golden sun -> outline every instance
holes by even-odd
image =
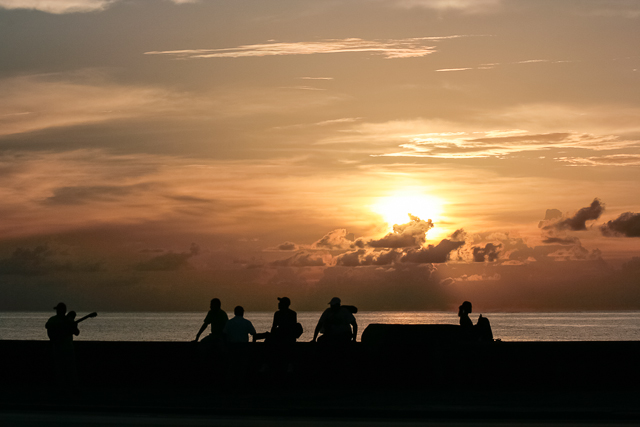
[[[385,222],[391,227],[395,224],[403,224],[410,221],[409,214],[424,220],[430,219],[435,223],[441,215],[443,210],[443,202],[439,199],[430,195],[418,194],[398,194],[381,198],[371,206],[372,211],[382,216]]]

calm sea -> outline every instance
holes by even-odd
[[[633,341],[640,340],[640,311],[619,312],[514,313],[484,313],[490,320],[495,338],[505,341]],[[207,313],[116,313],[102,312],[95,318],[86,320],[80,324],[81,335],[76,340],[107,341],[188,341],[193,340]],[[47,340],[44,324],[53,312],[0,312],[0,340]],[[434,324],[439,323],[458,324],[457,313],[443,312],[371,312],[361,311],[356,316],[359,326],[359,336],[370,323]],[[297,317],[305,329],[300,341],[310,341],[320,312],[299,312]],[[270,328],[274,312],[247,312],[245,317],[252,321],[258,332],[267,332]],[[87,313],[78,313],[79,318]],[[474,322],[478,318],[472,315]]]

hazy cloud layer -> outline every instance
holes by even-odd
[[[103,75],[93,72],[13,77],[0,80],[0,97],[4,101],[0,105],[0,135],[5,135],[28,132],[49,128],[101,122],[126,118],[133,118],[179,111],[180,105],[185,106],[186,99],[172,92],[159,88],[129,86],[106,81]]]
[[[192,268],[188,262],[188,259],[199,254],[200,250],[199,246],[193,243],[190,248],[189,252],[176,253],[170,252],[153,257],[145,261],[140,262],[134,265],[134,269],[140,271],[173,271],[188,268]]]
[[[38,276],[61,272],[96,272],[101,270],[101,263],[97,262],[91,263],[82,263],[74,262],[70,259],[69,254],[51,248],[47,245],[40,245],[32,249],[26,248],[16,248],[9,258],[0,259],[0,274],[5,275]]]
[[[426,56],[436,51],[434,46],[425,45],[425,43],[464,36],[457,36],[429,37],[424,37],[401,39],[379,40],[366,40],[358,38],[338,39],[332,39],[315,42],[270,43],[264,44],[245,45],[232,48],[179,50],[167,51],[152,51],[144,53],[150,55],[165,55],[185,59],[208,58],[228,58],[297,55],[348,53],[364,52],[383,56],[389,59],[405,58]]]
[[[270,265],[274,267],[322,267],[326,265],[323,257],[302,252],[300,252],[292,257],[282,260],[278,260],[271,263]]]
[[[404,8],[421,8],[432,9],[440,11],[460,11],[468,13],[487,13],[496,11],[503,0],[389,0],[384,0],[387,4]]]

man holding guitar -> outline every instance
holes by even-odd
[[[56,375],[56,379],[58,383],[69,388],[76,388],[78,384],[75,355],[73,344],[73,335],[79,335],[78,323],[92,317],[96,317],[97,313],[94,312],[76,321],[75,319],[76,315],[75,311],[66,312],[66,304],[60,303],[53,308],[56,310],[56,315],[48,319],[45,326],[49,338],[52,344],[52,350],[53,362]]]

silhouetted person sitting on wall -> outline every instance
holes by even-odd
[[[201,327],[198,332],[194,341],[197,342],[202,334],[210,324],[211,326],[211,333],[201,341],[211,346],[212,348],[221,344],[223,339],[223,330],[228,320],[228,316],[221,308],[221,301],[217,298],[213,298],[210,303],[210,309],[205,318]]]
[[[52,344],[52,349],[53,363],[56,376],[56,381],[59,386],[67,388],[76,388],[78,384],[75,353],[73,345],[73,336],[76,331],[79,333],[76,323],[66,316],[66,304],[60,303],[54,307],[57,314],[49,318],[45,325],[49,339]]]
[[[293,343],[301,334],[301,326],[297,321],[297,313],[289,308],[291,303],[289,297],[278,297],[278,310],[274,314],[273,322],[270,335],[269,340],[275,343]]]
[[[357,332],[358,328],[356,320],[352,312],[345,307],[341,306],[341,300],[335,296],[330,302],[330,307],[323,312],[315,329],[312,341],[316,341],[319,333],[323,333],[318,342],[329,344],[343,344],[348,343],[353,340],[355,342],[357,338]]]
[[[493,341],[493,336],[489,320],[481,315],[479,316],[477,324],[474,326],[472,321],[469,317],[469,315],[472,311],[472,305],[469,301],[465,301],[459,308],[458,316],[460,317],[460,325],[463,329],[462,335],[465,340],[476,341]]]
[[[252,323],[248,320],[244,318],[244,309],[241,305],[234,308],[234,317],[227,322],[223,330],[227,342],[232,343],[248,343],[249,341],[248,335],[255,335],[256,331]]]
[[[301,324],[297,322],[297,313],[289,308],[291,303],[289,297],[278,297],[278,310],[274,314],[272,326],[267,342],[270,347],[269,351],[270,365],[278,371],[282,371],[286,368],[289,373],[293,372],[293,352],[295,343],[302,333],[303,329]],[[265,364],[263,371],[268,368]]]
[[[464,301],[459,307],[458,315],[460,319],[460,324],[466,331],[473,327],[473,323],[468,315],[472,312],[472,304],[468,301]]]

